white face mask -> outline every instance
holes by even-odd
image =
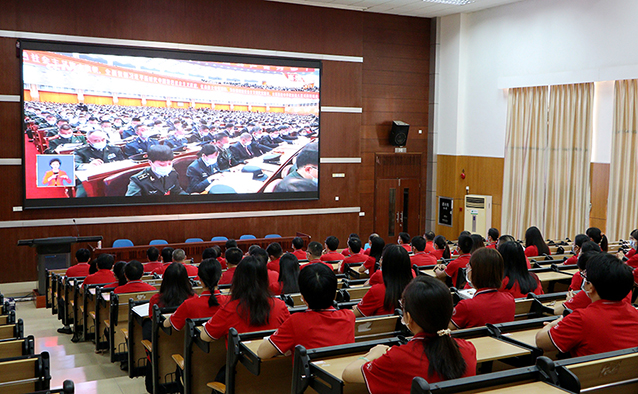
[[[273,132],[272,137],[273,139],[277,139],[279,136],[279,134],[274,134]]]
[[[72,133],[66,134],[59,133],[60,138],[66,139],[71,138],[73,134]]]
[[[103,150],[106,146],[107,145],[106,141],[102,141],[102,142],[93,143],[92,145],[95,149],[99,150]]]
[[[630,242],[630,246],[635,249],[636,249],[636,245],[637,241],[635,240],[631,240]]]
[[[223,143],[223,148],[227,150],[227,148],[228,150],[230,145],[229,143],[225,143],[224,145]]]
[[[172,165],[168,165],[170,166],[153,166],[152,169],[158,176],[163,177],[167,176],[171,173],[173,169]]]
[[[209,160],[206,156],[202,156],[202,159],[204,163],[206,166],[210,166],[216,163],[217,159],[216,157],[212,159]]]

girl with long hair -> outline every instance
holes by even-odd
[[[434,238],[433,242],[435,250],[432,254],[434,254],[437,260],[446,259],[450,259],[451,253],[446,239],[443,235],[439,235]]]
[[[542,286],[539,279],[536,274],[530,273],[527,267],[526,257],[522,246],[516,242],[509,241],[499,245],[498,250],[503,259],[504,265],[504,277],[502,283],[501,291],[508,292],[512,294],[515,298],[525,298],[529,292],[539,295],[543,293]]]
[[[383,238],[377,236],[370,239],[370,244],[371,244],[369,256],[368,258],[358,269],[359,272],[364,272],[367,270],[370,276],[376,271],[376,266],[382,256],[385,245]]]
[[[152,297],[149,302],[149,316],[153,315],[153,305],[157,304],[160,308],[171,307],[176,307],[180,305],[186,300],[196,295],[189,280],[187,271],[183,264],[179,263],[171,263],[166,269],[163,275],[163,279],[160,288],[159,292]]]
[[[608,240],[605,234],[598,228],[594,227],[591,227],[586,230],[586,235],[594,242],[599,245],[603,252],[608,252]]]
[[[299,291],[298,278],[300,269],[298,259],[293,253],[286,253],[281,256],[279,263],[280,268],[278,281],[279,285],[279,290],[276,294],[283,294],[298,293]]]
[[[550,255],[551,253],[547,245],[544,240],[540,231],[537,227],[533,226],[528,228],[525,234],[525,255],[529,257],[540,256],[545,254]]]

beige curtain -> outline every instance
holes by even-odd
[[[638,80],[624,80],[615,82],[615,99],[614,120],[612,140],[612,153],[610,167],[610,176],[607,215],[607,225],[606,234],[610,240],[627,239],[631,230],[638,228],[638,207],[637,203],[638,171],[638,149],[636,132],[638,132]]]
[[[548,166],[545,204],[545,229],[541,228],[546,239],[554,239],[573,238],[576,234],[583,233],[588,226],[589,221],[591,145],[592,133],[592,113],[594,90],[594,83],[551,86],[549,95],[548,148]]]
[[[548,138],[547,133],[547,110],[548,86],[538,87],[514,88],[508,91],[508,114],[504,169],[503,198],[501,232],[521,239],[529,226],[535,225],[542,229],[544,225],[545,189]]]

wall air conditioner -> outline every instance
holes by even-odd
[[[492,196],[480,195],[465,195],[465,202],[464,230],[474,233],[478,233],[484,237],[486,237],[488,231],[491,227],[492,213]]]

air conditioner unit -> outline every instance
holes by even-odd
[[[492,212],[492,196],[478,195],[465,195],[465,202],[464,230],[474,233],[481,234],[484,238],[491,226]]]

